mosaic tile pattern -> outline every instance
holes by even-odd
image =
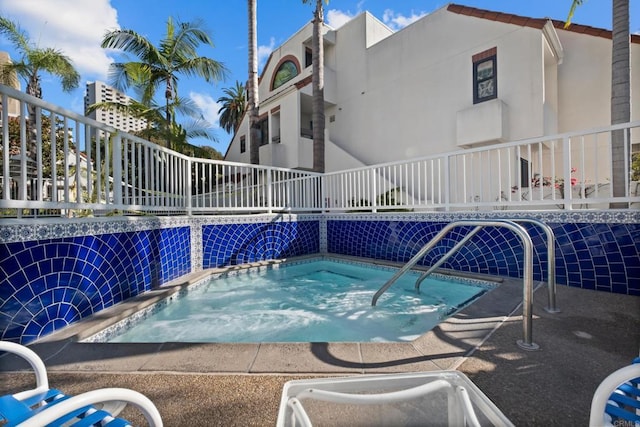
[[[577,287],[640,296],[640,223],[562,223],[548,223],[553,230],[556,240],[556,283]],[[350,221],[343,217],[328,220],[327,229],[328,251],[333,253],[403,262],[407,261],[435,236],[447,222],[413,221],[406,217],[395,217],[392,221],[379,216],[375,219],[354,218]],[[523,248],[521,242],[510,229],[486,228],[481,231],[469,242],[444,263],[443,267],[458,270],[514,277],[523,277]],[[534,244],[533,263],[534,280],[548,280],[546,238],[541,230],[531,225],[522,224],[528,230]],[[418,263],[430,266],[465,236],[465,226],[453,230]]]
[[[275,259],[317,253],[319,252],[319,221],[306,221],[290,222],[280,221],[282,222],[203,225],[202,233],[203,249],[203,268],[211,268],[259,261],[269,259]]]
[[[191,251],[191,260],[192,272],[202,271],[202,255],[203,251],[202,242],[202,226],[193,224],[190,227],[190,233],[191,243],[190,247]]]
[[[320,228],[319,235],[320,236],[319,243],[319,252],[322,254],[326,254],[328,250],[327,245],[327,222],[325,218],[324,217],[320,219],[319,224]]]
[[[191,270],[189,227],[178,228],[29,241],[0,244],[0,338],[27,343],[119,302],[186,274]]]
[[[310,215],[247,215],[204,217],[144,217],[7,220],[0,221],[0,338],[27,343],[39,337],[132,296],[200,269],[260,260],[326,252],[405,262],[446,223],[460,219],[532,218],[541,220],[551,225],[556,235],[557,283],[585,288],[640,296],[640,211],[611,211],[498,212],[346,214]],[[485,229],[445,264],[448,268],[517,277],[522,275],[522,247],[520,241],[506,229]],[[546,280],[547,264],[544,232],[526,224],[534,244],[534,279]],[[459,229],[449,235],[422,263],[429,264],[461,238],[464,230]]]
[[[187,217],[102,217],[100,218],[74,218],[70,219],[54,218],[32,219],[2,219],[0,223],[0,243],[5,243],[71,237],[144,231],[166,228],[173,228],[183,226],[189,226],[193,221]]]
[[[413,221],[446,222],[462,220],[519,219],[525,218],[536,219],[548,223],[603,223],[636,224],[640,223],[640,210],[564,210],[542,211],[525,211],[506,210],[502,211],[472,211],[450,212],[426,212],[404,213],[389,213],[335,214],[328,214],[323,217],[328,220],[356,220],[379,221]]]

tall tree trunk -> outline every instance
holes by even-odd
[[[313,134],[313,170],[316,172],[324,173],[325,169],[325,125],[324,102],[324,51],[322,30],[324,18],[323,4],[323,0],[316,0],[316,6],[314,14],[312,44],[312,112]]]
[[[611,123],[615,124],[630,122],[630,69],[629,0],[613,0],[612,44]],[[625,130],[613,131],[612,138],[612,165],[613,171],[612,184],[614,197],[624,197],[629,178],[628,172],[630,164],[625,162]],[[628,203],[612,203],[610,208],[628,208]]]
[[[258,119],[258,106],[259,102],[258,97],[258,70],[257,47],[257,19],[256,14],[257,4],[257,0],[248,0],[248,23],[249,29],[248,33],[249,43],[249,50],[248,67],[249,71],[248,90],[248,103],[250,131],[249,140],[250,164],[260,164],[259,153],[259,147],[261,135]]]
[[[36,161],[37,140],[36,117],[36,110],[35,106],[31,104],[27,104],[28,119],[27,126],[28,139],[26,148],[27,150],[26,156],[34,161]],[[29,79],[26,89],[26,94],[42,99],[42,93],[39,76],[37,74],[33,74]]]
[[[167,79],[165,93],[165,97],[166,131],[165,129],[166,135],[166,147],[171,149],[171,131],[172,117],[170,109],[170,100],[173,96],[173,92],[171,84],[171,80]]]

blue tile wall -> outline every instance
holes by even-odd
[[[200,269],[323,252],[403,262],[408,260],[448,222],[462,219],[531,218],[542,220],[552,227],[556,236],[556,275],[558,284],[640,296],[640,211],[559,211],[535,213],[499,212],[376,214],[281,215],[99,219],[0,221],[0,338],[26,343],[135,295]],[[487,227],[443,265],[458,270],[521,277],[523,248],[519,239],[506,229]],[[533,266],[535,280],[547,280],[546,238],[542,230],[524,223],[534,242]],[[421,263],[425,265],[432,264],[461,238],[466,230],[460,227],[448,235]]]
[[[203,255],[203,268],[212,268],[251,262],[317,253],[319,252],[319,221],[299,221],[292,222],[245,223],[206,225],[202,225]]]
[[[190,272],[190,227],[177,228],[61,238],[0,244],[0,339],[27,343],[119,302]]]
[[[634,295],[640,295],[640,223],[612,224],[608,223],[548,223],[556,237],[556,283],[582,288]],[[406,220],[339,220],[327,220],[328,253],[332,253],[402,262],[407,261],[435,236],[447,222]],[[513,277],[523,277],[523,248],[520,240],[510,230],[502,228],[487,228],[482,230],[446,262],[443,267],[457,270]],[[546,280],[548,275],[546,237],[540,229],[532,225],[522,224],[528,231],[534,244],[533,263],[534,280]],[[453,230],[418,263],[424,265],[431,265],[459,241],[465,234],[465,226]]]
[[[155,230],[158,236],[157,244],[159,259],[159,272],[158,283],[163,284],[190,273],[192,268],[191,261],[191,242],[190,227],[181,227],[177,228],[172,228]]]

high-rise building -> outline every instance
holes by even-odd
[[[100,81],[87,83],[84,101],[85,115],[99,122],[105,123],[125,132],[135,132],[144,129],[147,125],[147,119],[137,118],[118,110],[114,108],[109,109],[99,108],[88,114],[88,107],[96,103],[111,102],[115,102],[123,104],[127,104],[131,101],[130,97]]]

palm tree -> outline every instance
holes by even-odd
[[[14,46],[21,58],[11,63],[4,64],[0,69],[0,83],[11,86],[16,86],[16,76],[23,78],[26,83],[26,93],[42,99],[41,72],[46,72],[59,78],[63,91],[68,92],[78,87],[81,75],[75,70],[71,60],[60,51],[52,48],[42,48],[31,43],[25,32],[15,22],[0,16],[0,34],[6,37]],[[28,153],[31,157],[35,157],[36,131],[35,127],[36,115],[35,107],[31,104],[27,105],[29,117],[28,126],[30,137]]]
[[[257,4],[257,0],[248,0],[248,38],[249,47],[248,64],[249,78],[247,83],[249,120],[250,132],[250,140],[249,147],[251,164],[259,164],[259,150],[261,135],[261,131],[259,121],[258,104],[259,106],[258,83],[258,69],[257,46],[257,19],[256,14]]]
[[[630,0],[612,0],[612,54],[611,83],[611,124],[626,123],[630,121],[630,51],[629,12]],[[612,166],[613,172],[612,181],[613,197],[625,197],[626,184],[629,177],[625,172],[629,166],[625,164],[625,139],[624,130],[612,132]],[[568,27],[576,7],[584,2],[581,0],[573,0],[565,28]],[[628,208],[628,203],[611,203],[610,208]]]
[[[313,135],[313,170],[317,172],[324,172],[325,168],[325,142],[324,138],[325,126],[324,103],[324,50],[322,32],[324,17],[323,0],[303,0],[304,5],[315,1],[315,6],[313,24],[312,49],[312,113]],[[329,0],[325,0],[327,4]]]
[[[178,75],[201,77],[209,82],[224,80],[226,73],[224,65],[212,59],[198,55],[196,49],[202,44],[214,46],[211,38],[200,21],[184,23],[180,22],[174,23],[173,19],[169,17],[166,27],[166,34],[157,48],[148,39],[132,30],[127,29],[108,32],[103,39],[101,46],[105,48],[120,49],[137,57],[139,61],[110,64],[110,83],[123,92],[130,86],[138,87],[142,94],[142,103],[148,105],[161,85],[164,85],[165,111],[165,125],[167,146],[171,145],[171,128],[173,121],[172,103],[178,96]]]
[[[59,78],[64,91],[68,92],[78,87],[80,76],[74,67],[71,60],[60,51],[52,48],[41,48],[32,44],[24,31],[15,23],[4,17],[0,17],[0,33],[9,39],[21,57],[20,59],[12,63],[3,65],[0,77],[3,84],[14,85],[16,75],[25,79],[26,85],[26,93],[42,99],[42,89],[40,83],[40,72],[46,72]]]
[[[222,104],[222,106],[218,112],[220,114],[219,123],[222,128],[229,133],[233,131],[234,136],[244,115],[246,107],[246,97],[244,85],[236,80],[235,87],[222,89],[225,96],[220,97],[217,102]]]

